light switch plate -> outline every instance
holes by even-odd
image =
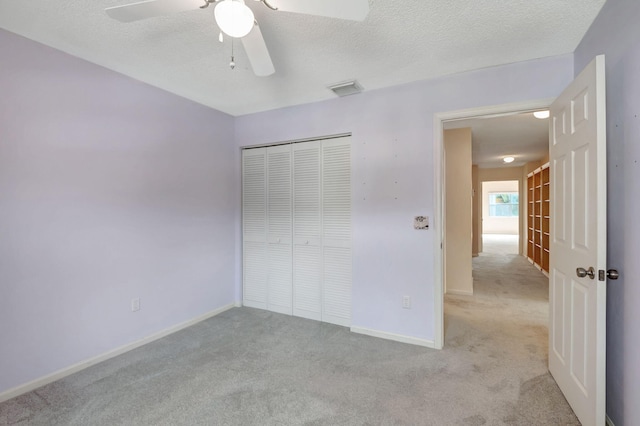
[[[428,220],[428,216],[416,216],[414,219],[414,229],[419,230],[427,230],[429,227]]]

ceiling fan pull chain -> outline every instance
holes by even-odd
[[[234,51],[234,40],[232,36],[231,41],[231,61],[229,65],[232,70],[235,68]]]

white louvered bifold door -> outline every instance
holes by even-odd
[[[267,309],[281,313],[292,315],[292,231],[291,162],[291,145],[267,147],[267,225],[268,259]]]
[[[293,287],[294,300],[293,315],[316,320],[322,320],[322,287],[321,204],[321,141],[314,141],[294,144],[293,149]]]
[[[323,141],[322,146],[322,244],[323,260],[322,321],[345,326],[351,326],[351,292],[352,270],[351,231],[351,152],[350,137]]]
[[[267,238],[266,159],[266,148],[242,150],[242,180],[243,236],[243,305],[251,307],[267,309],[267,281],[268,263]]]

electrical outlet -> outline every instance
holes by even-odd
[[[402,303],[402,308],[406,309],[410,309],[411,307],[411,300],[410,296],[403,296]]]
[[[132,312],[139,311],[140,309],[140,299],[138,298],[135,298],[131,299],[131,310]]]

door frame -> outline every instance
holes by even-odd
[[[444,291],[445,287],[444,274],[444,245],[446,236],[444,230],[445,221],[444,212],[444,168],[443,123],[446,121],[466,119],[496,117],[531,112],[549,107],[556,98],[547,98],[543,99],[533,100],[490,106],[483,106],[474,108],[435,113],[433,118],[434,140],[433,160],[434,168],[434,219],[433,223],[434,229],[434,286],[434,347],[441,350],[444,345]]]

